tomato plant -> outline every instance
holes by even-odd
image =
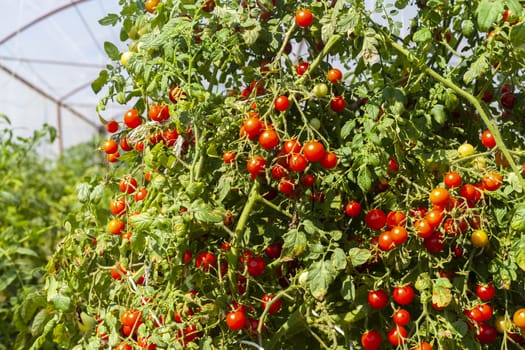
[[[159,2],[152,13],[130,1],[121,1],[122,13],[109,15],[101,22],[121,27],[121,38],[132,55],[122,66],[118,46],[110,43],[103,45],[112,61],[93,83],[94,91],[103,93],[97,112],[104,118],[108,105],[124,104],[133,118],[110,137],[121,145],[119,161],[85,180],[89,190],[99,185],[108,196],[103,201],[87,196],[65,219],[73,228],[48,265],[46,300],[69,298],[75,307],[64,310],[49,302],[56,324],[71,333],[70,343],[93,348],[127,342],[133,345],[144,335],[161,350],[175,344],[189,348],[238,348],[255,344],[265,349],[377,348],[381,346],[423,347],[424,340],[436,348],[501,348],[513,342],[518,326],[507,333],[494,332],[493,314],[509,316],[525,304],[523,291],[525,214],[522,204],[525,184],[519,164],[525,163],[522,72],[524,32],[522,7],[517,1],[485,0],[474,2],[418,1],[376,2],[374,16],[364,2],[353,0],[307,2],[168,0]],[[114,316],[135,308],[144,315],[135,337],[132,329],[123,330]],[[265,293],[283,301],[279,312],[272,313],[260,303]],[[495,288],[494,296],[485,302],[473,288],[490,282]],[[77,333],[80,312],[102,322]],[[112,235],[105,225],[115,217],[126,224],[119,235]],[[125,212],[107,210],[110,198],[126,198]],[[394,12],[414,15],[411,27],[398,24]],[[395,320],[391,316],[401,306],[414,317]],[[487,148],[480,136],[489,130],[497,146]],[[518,23],[502,21],[504,9],[511,9]],[[160,118],[155,106],[167,106],[168,114]],[[375,18],[383,13],[385,24]]]

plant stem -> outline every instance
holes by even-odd
[[[502,137],[496,124],[489,116],[486,106],[482,105],[476,97],[463,89],[452,81],[444,77],[431,68],[425,65],[422,65],[423,72],[435,79],[447,87],[451,89],[470,103],[478,112],[486,127],[490,130],[503,154],[507,158],[512,169],[518,177],[518,178],[523,189],[525,189],[525,182],[513,158],[512,158],[509,150],[504,143]],[[380,34],[379,38],[388,44],[397,51],[406,57],[410,62],[421,63],[411,52],[388,37]]]

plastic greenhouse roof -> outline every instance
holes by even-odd
[[[102,26],[97,22],[108,13],[119,13],[118,0],[19,0],[4,2],[0,30],[0,85],[3,89],[0,99],[0,113],[8,116],[17,135],[26,136],[46,123],[55,126],[61,135],[50,151],[56,154],[62,149],[84,141],[89,141],[101,128],[95,108],[100,96],[95,95],[91,89],[91,83],[110,60],[104,52],[103,45],[105,41],[111,41],[123,50],[125,45],[119,41],[119,27]],[[108,107],[103,118],[120,120],[125,108],[121,106]]]

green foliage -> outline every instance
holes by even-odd
[[[39,149],[55,139],[55,130],[47,126],[28,137],[14,136],[6,118],[0,133],[0,171],[2,175],[0,182],[0,205],[2,212],[0,219],[0,297],[1,301],[0,318],[0,349],[26,349],[39,336],[41,344],[51,344],[51,339],[42,334],[52,316],[46,309],[46,299],[42,292],[44,282],[43,275],[48,259],[54,252],[57,245],[66,233],[63,227],[64,218],[71,212],[77,210],[78,203],[75,193],[75,183],[83,175],[95,170],[97,160],[92,151],[86,152],[80,145],[67,151],[61,159],[55,161],[44,158]],[[57,301],[57,306],[64,309],[64,300]]]

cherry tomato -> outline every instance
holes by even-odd
[[[114,120],[110,120],[105,126],[107,132],[112,133],[116,133],[114,132],[118,131],[119,127],[118,123]]]
[[[139,310],[135,309],[133,310],[127,310],[122,313],[120,317],[121,324],[124,326],[135,327],[137,327],[140,323],[142,319],[142,314]]]
[[[275,147],[279,144],[279,138],[277,132],[273,129],[267,129],[265,130],[259,134],[259,143],[263,148],[267,149],[271,149]]]
[[[258,136],[262,129],[263,125],[259,118],[259,116],[255,114],[252,114],[251,116],[244,120],[243,124],[244,130],[249,136],[250,139],[253,139]]]
[[[302,62],[297,65],[296,70],[297,74],[300,76],[304,75],[307,72],[308,68],[311,65],[307,62]]]
[[[118,145],[116,141],[112,139],[109,139],[104,141],[102,147],[103,149],[106,154],[113,154],[118,151]]]
[[[288,196],[291,196],[293,193],[295,189],[295,185],[293,181],[291,179],[287,178],[282,178],[280,181],[279,186],[279,190],[283,193]]]
[[[263,274],[265,270],[265,266],[266,266],[264,261],[263,258],[259,257],[249,257],[247,263],[247,268],[248,272],[251,276],[255,277],[259,276]]]
[[[425,218],[431,226],[431,227],[435,228],[438,227],[441,223],[444,217],[443,211],[439,209],[432,209],[425,214]]]
[[[389,330],[389,331],[387,335],[388,340],[391,345],[398,346],[404,343],[408,335],[407,331],[404,327],[400,326],[396,326]]]
[[[110,270],[111,277],[115,280],[121,280],[123,276],[124,276],[127,274],[127,270],[119,264],[116,264],[114,268]]]
[[[396,325],[401,326],[406,326],[410,321],[410,313],[405,309],[400,309],[396,310],[393,315],[393,321]]]
[[[331,68],[327,73],[327,79],[332,83],[337,83],[342,80],[343,76],[342,72],[337,68]]]
[[[148,117],[153,121],[160,122],[169,119],[169,109],[167,105],[154,105],[149,108],[148,113]]]
[[[110,202],[110,206],[109,206],[111,213],[118,216],[119,215],[123,214],[126,210],[126,202],[124,197],[119,197],[112,199]]]
[[[118,344],[117,344],[115,348],[115,350],[133,350],[132,346],[127,343],[122,342]]]
[[[110,233],[114,235],[118,235],[123,231],[125,227],[125,223],[121,220],[117,218],[112,218],[108,223],[107,228]]]
[[[492,172],[483,176],[482,181],[483,188],[488,191],[494,191],[498,189],[502,184],[502,178],[500,174],[496,172]]]
[[[252,178],[254,178],[261,173],[264,169],[266,163],[265,159],[260,156],[255,156],[250,158],[249,157],[247,164],[247,169],[250,174],[252,174]]]
[[[392,295],[393,298],[395,302],[401,305],[407,305],[409,304],[413,301],[414,297],[414,292],[413,288],[409,285],[406,285],[402,286],[394,287],[394,289]]]
[[[516,95],[512,92],[507,92],[501,95],[501,104],[507,109],[513,109],[514,106],[516,101]]]
[[[484,230],[478,230],[480,229],[473,231],[471,237],[471,241],[474,247],[478,248],[482,248],[487,246],[489,244],[489,240],[488,235]]]
[[[378,242],[377,242],[380,249],[386,251],[393,249],[395,247],[395,243],[394,242],[390,231],[383,231],[378,237]]]
[[[266,309],[267,304],[268,304],[273,301],[267,312],[271,314],[277,313],[280,310],[282,302],[281,298],[277,298],[274,302],[275,295],[274,297],[272,294],[266,293],[262,296],[261,303],[261,308]]]
[[[180,101],[184,100],[186,96],[186,94],[182,89],[180,86],[174,86],[169,90],[168,97],[173,104],[177,104]]]
[[[119,187],[121,192],[129,194],[133,193],[135,191],[137,187],[137,181],[133,178],[129,176],[125,176],[127,177],[122,178],[119,183]]]
[[[296,24],[300,27],[309,27],[313,22],[313,16],[312,12],[308,9],[299,9],[298,11],[297,9],[295,16],[295,20]]]
[[[422,342],[412,350],[432,350],[432,346],[428,343],[426,342]]]
[[[483,303],[485,304],[481,304],[476,307],[480,312],[481,316],[481,321],[487,321],[491,319],[493,314],[493,312],[492,307],[487,303]]]
[[[386,222],[386,216],[384,212],[380,209],[372,209],[366,214],[365,219],[365,223],[368,228],[375,230],[379,230],[383,228],[385,226]]]
[[[387,215],[386,221],[387,227],[391,228],[395,226],[405,226],[406,222],[406,216],[403,212],[399,211],[390,211]]]
[[[414,223],[414,227],[415,229],[418,233],[419,237],[424,238],[430,237],[434,230],[434,228],[429,224],[428,220],[427,220],[423,218],[418,220]]]
[[[494,285],[491,283],[487,283],[489,284],[478,284],[476,287],[476,294],[480,299],[484,301],[488,301],[492,299],[495,295],[496,290],[495,289]]]
[[[496,146],[496,142],[495,139],[490,130],[486,130],[482,133],[481,137],[481,141],[484,146],[488,148],[492,148]]]
[[[128,144],[127,139],[126,137],[122,137],[120,140],[119,144],[122,150],[124,151],[128,151],[132,150],[132,147]]]
[[[328,94],[329,89],[327,85],[323,83],[319,83],[314,86],[313,91],[314,95],[319,98],[324,97]],[[317,127],[316,129],[318,129]]]
[[[289,108],[290,104],[289,100],[287,96],[282,95],[282,96],[277,97],[275,101],[274,100],[274,105],[275,109],[281,112],[286,110]]]
[[[283,147],[283,151],[285,154],[289,154],[298,153],[301,151],[301,146],[300,142],[295,139],[291,139],[284,142]]]
[[[144,200],[148,192],[146,188],[141,188],[135,192],[134,198],[136,202],[138,202]]]
[[[325,169],[333,169],[337,164],[338,160],[337,155],[333,152],[326,152],[323,156],[320,161],[320,165]]]
[[[377,290],[369,291],[368,294],[368,304],[374,309],[383,309],[388,303],[388,295],[385,290],[379,289]]]
[[[198,254],[195,261],[195,265],[196,267],[201,269],[204,271],[209,271],[211,267],[216,267],[217,265],[217,260],[214,254],[210,252],[204,251]]]
[[[443,188],[435,188],[430,192],[429,199],[432,204],[441,207],[447,204],[450,198],[448,190],[447,190]]]
[[[330,106],[333,111],[337,113],[343,112],[346,106],[346,102],[342,96],[337,96],[333,97],[330,103]]]
[[[462,182],[462,180],[461,176],[458,172],[450,171],[445,174],[444,179],[444,183],[446,187],[451,188],[455,188],[460,186]]]
[[[304,144],[303,151],[304,155],[308,161],[312,162],[316,162],[321,160],[325,154],[325,149],[322,143],[321,143],[317,141],[310,141]]]
[[[457,151],[460,158],[463,158],[468,156],[474,154],[475,150],[473,146],[471,144],[465,143],[460,146]]]
[[[406,229],[404,227],[400,226],[395,226],[391,228],[390,233],[390,234],[395,245],[399,245],[404,243],[408,238],[408,233]]]
[[[362,208],[360,203],[356,201],[351,201],[347,203],[345,207],[345,213],[349,216],[354,218],[359,216],[361,213]]]
[[[306,158],[302,155],[298,153],[294,153],[292,154],[291,154],[288,161],[288,165],[290,169],[296,172],[301,172],[305,170],[307,166],[307,162]]]
[[[308,173],[301,177],[300,181],[302,185],[306,187],[310,187],[314,184],[315,180],[315,179],[314,175]]]
[[[276,259],[280,257],[282,251],[283,245],[283,244],[279,242],[274,242],[276,243],[273,243],[265,249],[266,256],[271,259]]]
[[[424,239],[424,244],[426,249],[431,253],[438,253],[442,251],[445,246],[445,242],[443,237],[441,233],[439,232],[434,232],[428,237]]]
[[[226,316],[226,323],[229,329],[234,330],[236,331],[241,329],[245,326],[246,322],[246,317],[245,310],[243,309],[237,309],[239,310],[234,310],[229,312]]]
[[[275,164],[271,169],[271,173],[272,177],[276,180],[279,180],[284,177],[288,175],[288,172],[286,168],[279,164]]]
[[[140,118],[138,110],[134,109],[129,109],[124,115],[124,124],[128,127],[132,129],[138,127],[142,122],[141,118]]]
[[[512,326],[512,324],[510,320],[501,315],[501,316],[496,317],[494,324],[497,331],[497,332],[502,333],[508,332],[511,330]]]
[[[525,329],[525,308],[521,308],[517,310],[516,310],[513,315],[513,321],[516,326],[521,329]]]
[[[230,164],[231,163],[235,160],[236,156],[236,154],[232,151],[227,151],[223,153],[223,160],[226,164]]]
[[[361,339],[361,343],[364,349],[367,350],[378,350],[381,346],[382,342],[382,338],[380,333],[378,331],[374,330],[370,330],[362,334]]]
[[[478,340],[483,344],[488,344],[492,343],[496,340],[497,334],[496,328],[490,325],[485,323],[481,323],[479,326],[478,330],[476,335]]]
[[[146,0],[145,5],[145,9],[150,13],[154,13],[156,8],[160,1],[161,0]]]

